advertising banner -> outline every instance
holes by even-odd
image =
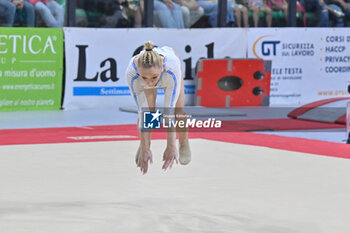
[[[350,144],[350,102],[347,103],[346,118],[346,133],[347,143]]]
[[[19,28],[1,28],[0,35],[0,111],[44,110],[58,110],[61,106],[63,67],[63,32],[61,29]]]
[[[346,28],[333,29],[313,28],[309,29],[303,28],[283,28],[279,29],[273,28],[258,28],[254,29],[248,29],[248,57],[272,60],[271,85],[270,105],[300,105],[323,99],[335,97],[343,97],[349,95],[346,89],[350,74],[350,36]]]
[[[139,52],[146,41],[152,41],[158,46],[171,46],[181,58],[183,67],[186,98],[186,104],[194,104],[195,87],[194,70],[197,62],[199,58],[222,58],[226,57],[237,58],[245,58],[247,49],[246,41],[247,41],[246,31],[242,29],[223,28],[203,29],[165,29],[149,28],[127,29],[95,29],[73,28],[64,28],[65,36],[66,66],[66,83],[64,101],[63,105],[64,109],[105,108],[115,108],[127,105],[134,105],[133,99],[130,96],[128,85],[124,74],[130,59]],[[159,90],[159,94],[162,95],[162,90]]]

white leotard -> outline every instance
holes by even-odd
[[[164,95],[164,107],[175,107],[181,88],[181,61],[176,55],[173,49],[169,47],[165,46],[160,48],[157,47],[152,49],[154,50],[164,57],[164,69],[161,75],[159,80],[154,88],[162,88],[166,87]],[[148,88],[146,83],[140,76],[138,72],[137,68],[135,64],[135,58],[139,55],[135,55],[130,61],[128,67],[126,71],[126,79],[127,79],[131,94],[134,98],[138,107],[139,112],[141,112],[143,108],[148,108],[148,103],[144,91],[145,88]]]

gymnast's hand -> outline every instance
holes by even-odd
[[[146,174],[148,170],[148,163],[149,161],[151,165],[153,163],[152,154],[151,150],[149,149],[141,149],[139,159],[138,157],[138,162],[137,166],[140,167],[141,172],[144,174]]]
[[[176,146],[174,147],[170,147],[168,146],[165,151],[163,155],[163,159],[164,163],[162,167],[162,169],[166,170],[169,166],[171,169],[174,162],[175,160],[177,164],[178,163],[178,159],[179,157]]]

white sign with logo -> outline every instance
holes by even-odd
[[[350,80],[350,36],[347,29],[343,28],[339,29],[326,29],[316,28],[312,29],[298,28],[283,28],[279,29],[260,28],[248,30],[248,58],[260,58],[268,60],[272,60],[271,85],[270,101],[271,105],[296,105],[305,104],[313,101],[335,97],[340,97],[349,95],[346,89],[348,80]]]
[[[245,58],[247,49],[247,31],[240,29],[225,28],[221,29],[160,29],[152,28],[130,29],[97,29],[75,28],[64,28],[65,36],[66,70],[66,79],[63,109],[106,108],[117,107],[134,104],[132,99],[129,95],[129,89],[124,74],[128,64],[132,56],[138,53],[145,42],[149,40],[154,42],[159,46],[169,46],[175,49],[183,61],[183,69],[185,81],[186,104],[194,104],[195,84],[193,72],[198,58],[222,58],[226,57],[237,58]]]

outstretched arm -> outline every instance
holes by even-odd
[[[146,174],[148,170],[148,163],[152,164],[153,162],[152,153],[150,149],[151,141],[151,130],[141,130],[139,127],[140,142],[140,146],[138,152],[137,165],[140,169],[143,174]],[[139,124],[140,118],[138,118],[138,126]]]
[[[152,153],[150,149],[151,141],[151,130],[141,130],[142,128],[142,121],[140,124],[140,122],[142,118],[139,114],[138,122],[140,139],[140,152],[137,164],[143,174],[147,173],[148,169],[148,163],[152,164],[153,162],[152,157]],[[150,111],[154,111],[155,109],[157,93],[157,89],[145,89],[143,93],[140,94],[140,98],[138,99],[143,99],[145,102],[138,107],[142,108],[138,110],[144,111],[146,109],[141,109],[143,108],[147,108],[147,106]]]
[[[171,121],[175,119],[175,112],[176,114],[175,108],[179,98],[181,89],[182,81],[182,71],[180,59],[174,50],[174,52],[179,60],[177,65],[174,65],[175,69],[171,71],[170,70],[166,71],[168,76],[167,86],[164,90],[165,94],[164,101],[164,107],[167,108],[168,115],[174,115],[174,116],[167,120]],[[172,126],[167,129],[167,147],[164,153],[163,158],[164,163],[162,168],[165,170],[170,167],[171,168],[174,162],[178,163],[178,159],[179,157],[176,145],[176,127]]]

